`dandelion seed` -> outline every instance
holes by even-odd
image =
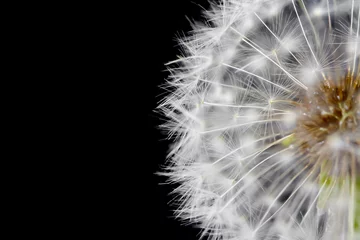
[[[235,240],[273,240],[278,239],[303,240],[360,240],[360,30],[360,2],[356,0],[222,0],[220,4],[207,12],[209,25],[205,27],[198,24],[189,37],[180,40],[186,52],[184,56],[168,65],[170,74],[167,88],[169,92],[158,108],[169,120],[163,126],[174,140],[167,164],[162,174],[168,176],[170,182],[180,183],[175,192],[178,198],[177,216],[202,227],[203,235],[212,239]]]

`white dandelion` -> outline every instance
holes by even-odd
[[[360,36],[360,0],[224,0],[207,12],[207,20],[205,24],[196,23],[188,37],[180,39],[184,56],[168,64],[170,76],[165,88],[170,92],[158,108],[169,119],[163,126],[174,140],[166,167],[162,174],[169,176],[169,181],[180,184],[176,189],[178,207],[176,213],[180,218],[203,228],[203,235],[212,239],[235,240],[273,240],[277,239],[302,240],[351,240],[360,239]]]

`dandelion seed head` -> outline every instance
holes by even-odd
[[[328,240],[356,240],[360,233],[360,43],[360,2],[352,0],[320,0],[316,1],[300,0],[224,0],[207,11],[208,21],[204,24],[196,23],[192,32],[180,41],[183,48],[183,56],[169,64],[170,80],[164,88],[170,92],[158,107],[169,120],[163,126],[174,140],[164,174],[169,177],[169,181],[178,183],[179,187],[174,191],[178,196],[178,216],[203,228],[203,235],[211,239],[236,240],[250,239],[255,240],[305,239]]]

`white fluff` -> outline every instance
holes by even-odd
[[[353,183],[347,178],[341,188],[330,176],[324,183],[320,181],[319,168],[313,169],[305,164],[308,158],[293,144],[292,135],[300,115],[296,103],[302,103],[305,94],[324,80],[324,75],[334,78],[340,73],[345,74],[348,69],[358,69],[360,49],[359,27],[360,15],[360,0],[344,0],[298,1],[292,0],[225,0],[207,12],[208,24],[195,23],[193,32],[187,37],[179,40],[185,55],[168,64],[170,75],[167,88],[170,92],[158,107],[169,120],[163,126],[174,140],[166,167],[162,174],[169,176],[169,181],[181,184],[175,191],[178,196],[177,216],[200,226],[203,230],[203,235],[212,239],[235,240],[273,240],[277,239],[302,240],[356,240],[360,233],[350,227],[352,220],[356,205],[351,187]],[[334,161],[335,171],[340,171],[336,164],[342,150],[354,152],[359,165],[359,150],[353,150],[358,146],[345,143],[344,138],[359,141],[359,128],[355,131],[331,136],[326,143],[318,143],[320,156],[327,156],[329,161]],[[323,108],[324,115],[329,109]]]

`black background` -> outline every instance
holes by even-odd
[[[143,220],[150,224],[149,231],[144,234],[151,239],[186,240],[200,239],[199,229],[186,225],[173,217],[174,206],[168,205],[172,198],[169,194],[175,185],[160,184],[165,182],[166,178],[158,176],[154,173],[161,169],[161,164],[164,164],[168,148],[170,142],[157,126],[162,123],[161,116],[154,111],[159,101],[162,99],[164,91],[159,88],[159,85],[165,82],[164,80],[167,76],[164,64],[175,59],[180,52],[176,39],[179,36],[187,35],[191,28],[189,20],[204,21],[202,14],[204,8],[209,9],[209,2],[205,0],[168,0],[166,1],[150,1],[143,6],[143,20],[139,27],[143,33],[143,39],[140,39],[145,63],[147,64],[146,69],[146,74],[140,73],[144,78],[140,80],[145,87],[142,90],[142,103],[146,104],[146,126],[145,143],[147,146],[147,151],[143,152],[143,157],[142,162],[145,162],[144,169],[145,173],[142,184],[148,192],[145,196],[140,196],[140,202],[144,202],[146,197],[147,206],[142,206],[140,214],[147,217]]]

